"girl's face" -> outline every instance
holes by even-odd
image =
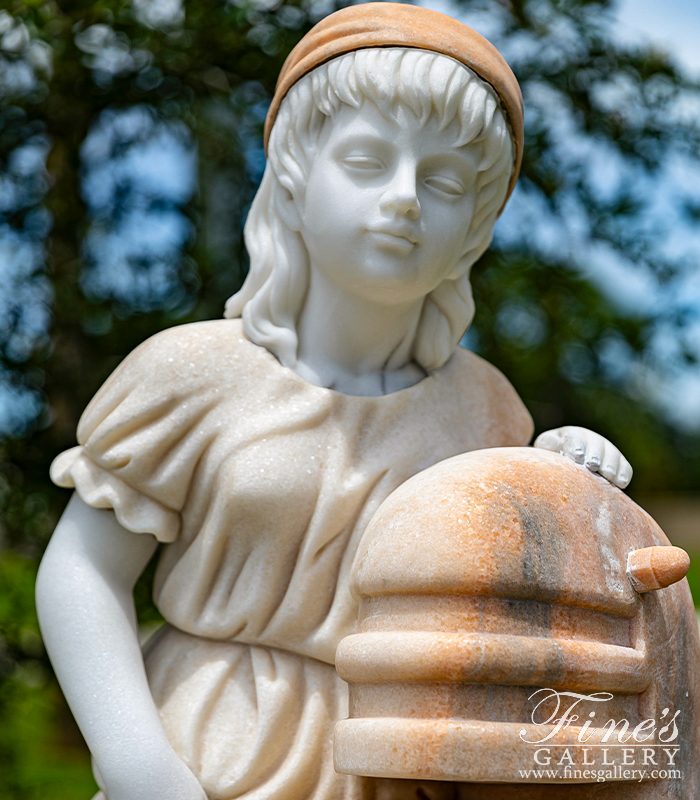
[[[435,118],[423,123],[407,109],[400,107],[395,118],[384,115],[372,102],[366,101],[359,110],[344,105],[335,117],[325,122],[302,196],[295,198],[296,224],[310,254],[311,267],[346,292],[383,304],[409,303],[424,297],[448,277],[457,277],[475,204],[477,168],[481,157],[481,144],[455,147],[456,131],[451,125],[441,132]]]

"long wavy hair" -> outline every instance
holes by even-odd
[[[303,197],[303,190],[324,121],[337,113],[343,104],[359,109],[364,101],[372,101],[384,114],[391,114],[399,102],[423,121],[435,115],[442,130],[455,121],[458,129],[456,146],[480,141],[483,151],[477,174],[477,196],[473,215],[467,230],[459,274],[445,280],[426,296],[410,350],[413,360],[429,372],[442,366],[450,357],[473,318],[474,306],[469,278],[470,268],[489,246],[495,222],[504,201],[514,162],[514,147],[506,119],[494,90],[468,68],[446,56],[421,50],[402,48],[380,48],[355,51],[319,66],[294,85],[281,105],[269,142],[267,167],[243,229],[251,269],[241,289],[226,302],[225,317],[243,317],[244,332],[254,342],[267,348],[287,367],[296,367],[298,342],[296,324],[304,303],[309,281],[309,256],[301,235],[287,226],[280,210],[289,197]]]

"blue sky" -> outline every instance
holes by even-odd
[[[700,47],[698,41],[700,34],[700,2],[696,0],[622,0],[618,7],[618,34],[623,40],[651,42],[666,52],[692,72],[694,76],[700,75]]]
[[[650,43],[669,54],[678,65],[685,68],[692,77],[700,79],[700,2],[696,0],[622,0],[619,5],[618,18],[618,36],[624,41]],[[700,369],[696,368],[677,376],[675,380],[660,386],[655,390],[659,401],[670,417],[691,429],[700,428]],[[678,291],[684,295],[684,299],[695,296],[700,306],[700,256],[697,269],[685,286],[678,287]],[[700,323],[695,334],[700,352]],[[698,180],[698,176],[685,176],[686,180]]]

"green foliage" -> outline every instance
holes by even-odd
[[[673,430],[621,380],[610,375],[604,360],[609,349],[640,353],[644,347],[645,320],[621,317],[608,301],[566,265],[544,263],[520,252],[499,253],[490,251],[475,269],[473,281],[477,312],[474,328],[478,352],[504,372],[517,388],[534,417],[537,433],[564,424],[577,424],[605,435],[617,444],[636,469],[631,494],[671,489],[696,489],[698,485],[698,458],[700,447],[697,438]]]
[[[89,760],[74,723],[51,674],[40,636],[33,599],[37,565],[36,560],[22,557],[11,551],[5,551],[0,558],[0,699],[0,796],[9,800],[41,800],[47,796],[69,800],[81,795],[87,798],[96,790],[90,771]]]
[[[691,559],[691,565],[687,577],[688,583],[697,609],[700,606],[700,559],[696,558],[697,559]]]
[[[6,681],[0,686],[0,718],[4,721],[0,738],[0,795],[7,800],[43,800],[47,797],[57,800],[74,800],[78,798],[90,798],[97,790],[90,766],[90,759],[58,688],[53,682],[39,686],[26,684],[27,676]],[[30,682],[35,680],[34,676],[29,676]]]

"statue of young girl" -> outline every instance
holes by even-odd
[[[77,447],[59,456],[51,471],[56,483],[76,489],[43,560],[36,591],[41,624],[57,675],[94,757],[98,782],[108,800],[345,800],[375,797],[376,782],[333,772],[332,725],[347,714],[347,693],[333,666],[337,642],[355,629],[357,606],[349,590],[349,575],[360,537],[381,500],[415,473],[455,453],[530,442],[532,419],[504,376],[477,356],[457,346],[474,313],[468,271],[490,242],[494,223],[514,183],[522,149],[522,114],[516,80],[493,46],[454,20],[421,8],[385,3],[355,6],[331,16],[304,38],[285,65],[268,121],[268,165],[244,229],[252,266],[246,284],[227,304],[227,319],[177,327],[151,338],[128,357],[93,399],[80,421]],[[628,464],[608,441],[579,428],[544,434],[543,446],[565,452],[621,486],[632,476]],[[155,580],[154,600],[168,623],[141,655],[130,591],[160,541],[164,543]],[[406,796],[410,782],[384,781],[381,797]]]

